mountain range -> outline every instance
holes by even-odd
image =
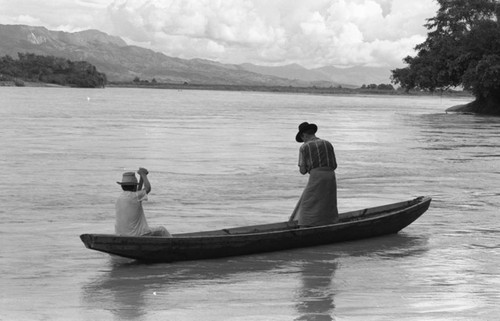
[[[75,61],[86,61],[96,66],[99,71],[107,75],[108,81],[115,82],[128,82],[137,77],[142,80],[150,80],[154,79],[159,82],[227,85],[268,86],[300,86],[304,87],[313,86],[323,87],[338,86],[353,88],[359,87],[363,84],[373,84],[390,83],[390,68],[362,67],[341,68],[330,66],[312,69],[295,64],[273,67],[250,64],[226,64],[203,59],[184,59],[171,57],[159,52],[137,46],[129,45],[121,38],[107,34],[97,30],[87,30],[73,33],[49,30],[44,27],[21,25],[0,25],[0,56],[10,55],[15,58],[19,52],[28,52],[40,55],[48,55],[61,57]]]

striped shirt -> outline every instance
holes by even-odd
[[[301,145],[299,152],[299,166],[304,165],[309,173],[311,169],[321,167],[328,167],[334,170],[337,168],[337,164],[334,149],[331,143],[322,139],[316,138]]]

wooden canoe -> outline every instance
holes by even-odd
[[[396,233],[403,229],[417,219],[429,208],[431,197],[419,197],[411,200],[339,214],[339,222],[330,225],[302,228],[298,227],[296,222],[285,222],[270,224],[249,226],[191,233],[173,234],[171,238],[142,236],[136,237],[107,234],[83,234],[79,236],[87,248],[119,256],[147,262],[168,262],[216,258],[282,250],[348,241]]]

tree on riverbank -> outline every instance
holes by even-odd
[[[85,61],[78,61],[74,62],[66,59],[52,56],[43,56],[30,53],[18,53],[18,60],[8,56],[0,57],[0,79],[5,80],[19,80],[57,84],[65,86],[84,87],[91,88],[104,87],[107,81],[106,75],[97,71],[96,67]]]
[[[495,0],[437,0],[440,6],[435,17],[428,19],[425,25],[429,32],[427,38],[423,43],[416,46],[417,53],[415,57],[406,57],[403,61],[409,65],[404,68],[392,70],[392,78],[393,82],[408,90],[415,88],[425,89],[430,91],[443,90],[453,87],[461,86],[466,90],[470,90],[477,99],[464,107],[464,110],[480,113],[493,114],[500,114],[500,4]]]

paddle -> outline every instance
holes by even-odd
[[[295,208],[292,213],[289,219],[289,222],[292,222],[295,218],[296,214],[297,216],[298,210],[299,209],[302,199],[302,194],[298,201]]]

